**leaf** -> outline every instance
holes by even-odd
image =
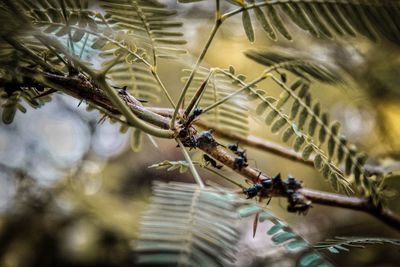
[[[384,244],[391,245],[400,246],[400,239],[394,239],[379,237],[336,237],[333,239],[329,239],[325,241],[317,243],[314,247],[319,250],[324,249],[332,253],[337,254],[343,251],[348,252],[350,248],[354,247],[359,248],[363,248],[367,245]]]
[[[285,131],[282,136],[282,139],[285,143],[289,141],[289,140],[295,133],[295,132],[292,127],[288,127]]]
[[[277,41],[277,37],[275,32],[274,30],[261,8],[256,6],[254,9],[254,10],[256,17],[256,18],[264,30],[268,35],[269,38],[274,41]]]
[[[174,183],[156,183],[153,187],[153,194],[152,203],[141,221],[138,240],[135,244],[136,264],[182,266],[188,263],[195,263],[199,266],[222,266],[231,265],[235,259],[234,254],[238,237],[238,232],[233,226],[237,217],[236,208],[238,199],[232,195],[210,188],[200,188],[194,184]]]
[[[304,144],[305,140],[305,139],[302,135],[301,137],[297,137],[294,144],[294,149],[296,152],[300,151],[301,147]]]
[[[320,170],[322,168],[323,164],[323,160],[320,154],[317,154],[315,158],[314,159],[314,165],[317,170]]]
[[[274,225],[268,230],[267,234],[269,235],[273,235],[280,231],[281,230],[285,227],[285,225],[280,223],[278,223]]]
[[[143,133],[140,129],[136,128],[131,132],[131,140],[130,138],[131,147],[134,152],[138,152],[141,151],[142,144],[143,140]]]
[[[308,160],[313,152],[314,152],[314,148],[312,144],[308,144],[310,145],[307,145],[304,149],[302,153],[302,157],[304,160]]]
[[[282,127],[286,125],[286,119],[284,118],[280,118],[279,120],[275,121],[271,128],[271,132],[273,133],[277,133],[278,131],[282,129]]]
[[[245,32],[248,39],[252,44],[255,41],[254,32],[250,16],[249,12],[247,10],[243,10],[242,15],[242,21]]]
[[[271,110],[266,118],[265,122],[267,125],[271,125],[275,118],[278,116],[278,112],[274,110]]]
[[[303,79],[296,81],[294,85],[304,85],[308,86],[308,82],[305,81],[312,78],[325,83],[332,84],[343,83],[343,79],[339,73],[331,66],[323,62],[305,55],[300,54],[297,50],[278,48],[270,48],[267,50],[256,50],[252,49],[245,51],[246,57],[273,70],[286,70]]]
[[[290,119],[293,119],[291,120],[295,119],[298,113],[300,106],[300,102],[297,100],[295,100],[292,105],[290,115]]]
[[[277,13],[272,5],[267,5],[266,7],[268,18],[270,18],[272,23],[274,26],[286,39],[291,41],[293,39],[284,25],[282,21],[279,17]]]

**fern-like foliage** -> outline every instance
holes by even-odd
[[[253,204],[249,204],[239,209],[239,213],[241,218],[245,218],[251,216],[257,216],[258,223],[262,223],[268,221],[273,224],[271,228],[267,231],[267,235],[271,236],[272,241],[277,245],[283,246],[290,252],[295,252],[301,254],[297,261],[297,266],[302,267],[314,266],[323,267],[333,266],[330,262],[324,259],[317,251],[313,250],[311,244],[302,237],[295,232],[283,221],[279,219],[271,212],[266,210],[258,205]]]
[[[153,194],[152,203],[143,218],[139,235],[135,250],[137,254],[137,264],[151,266],[225,266],[232,263],[235,258],[236,243],[238,239],[238,234],[235,228],[237,201],[232,195],[222,193],[210,188],[202,189],[192,184],[170,183],[156,183],[153,187]]]
[[[276,50],[268,48],[268,51],[260,50],[249,50],[245,52],[245,55],[256,62],[277,71],[282,70],[288,71],[299,77],[308,80],[312,78],[325,83],[336,84],[344,81],[339,74],[331,67],[306,57],[299,55],[298,51],[284,51],[276,49]]]
[[[165,161],[151,165],[147,168],[154,168],[158,170],[161,169],[165,169],[168,171],[180,170],[178,171],[181,173],[186,173],[189,169],[189,164],[187,161],[183,160],[177,161],[173,161],[165,160]]]
[[[153,64],[156,64],[157,57],[170,59],[174,58],[187,52],[183,49],[178,47],[187,43],[183,38],[183,34],[179,30],[183,23],[176,21],[171,21],[171,18],[177,13],[173,10],[169,9],[165,5],[153,0],[129,0],[125,1],[115,0],[111,1],[100,1],[100,5],[105,9],[107,13],[111,15],[111,19],[115,21],[118,28],[133,32],[134,38],[140,43],[139,47],[151,53],[153,58]]]
[[[143,217],[135,250],[137,254],[137,264],[151,266],[159,265],[166,266],[225,266],[234,262],[237,242],[239,238],[236,225],[238,219],[248,217],[259,214],[258,219],[260,223],[267,221],[274,223],[267,233],[276,245],[283,246],[290,252],[300,253],[297,266],[305,267],[312,266],[333,266],[318,253],[314,250],[310,244],[274,215],[259,206],[238,197],[221,189],[208,188],[202,189],[193,184],[171,183],[157,183],[153,186],[153,197],[150,207]]]
[[[319,148],[327,152],[328,161],[333,163],[337,166],[344,165],[344,173],[353,180],[359,191],[372,196],[375,203],[381,201],[377,187],[376,177],[373,177],[366,171],[364,166],[367,159],[367,154],[358,152],[355,146],[348,143],[344,135],[340,134],[340,123],[336,121],[331,122],[328,113],[322,111],[320,103],[314,99],[309,91],[310,87],[310,82],[303,78],[294,81],[290,86],[281,80],[274,78],[275,81],[283,91],[278,100],[276,106],[279,109],[287,108],[287,114],[290,114],[290,119],[296,122],[297,126],[301,131],[306,132],[308,136]],[[335,77],[329,74],[334,73],[324,68],[314,61],[309,60],[307,67],[296,69],[293,73],[302,77],[306,75],[316,78],[318,80],[331,82],[340,81],[340,78],[334,79],[329,79],[326,77]],[[274,66],[280,66],[287,59],[291,60],[290,57],[261,52],[250,51],[246,54],[257,62],[269,67]],[[303,158],[308,159],[316,150],[315,146],[306,146],[303,151]],[[322,172],[325,177],[329,177],[331,170],[323,163]],[[315,161],[316,167],[320,167],[321,157],[317,154]],[[276,65],[271,64],[276,61]],[[309,68],[308,66],[314,66]]]
[[[400,10],[398,1],[354,0],[242,0],[226,0],[229,2],[241,8],[243,26],[249,41],[253,42],[255,38],[251,16],[249,14],[252,9],[254,11],[256,19],[265,31],[270,39],[276,41],[278,38],[278,33],[288,40],[294,40],[287,26],[287,18],[298,27],[317,38],[324,38],[331,39],[337,36],[355,36],[359,34],[373,41],[377,41],[379,34],[399,46],[400,42],[400,33],[399,22]],[[182,3],[189,2],[199,2],[194,0],[181,0]]]
[[[278,99],[272,96],[267,95],[265,90],[256,88],[255,86],[250,86],[239,77],[228,71],[224,71],[225,75],[234,81],[243,88],[247,88],[244,92],[247,96],[247,100],[255,103],[250,105],[255,108],[256,116],[265,118],[265,124],[270,127],[271,133],[281,133],[283,142],[287,143],[293,138],[294,140],[292,144],[295,151],[301,151],[304,158],[307,159],[313,154],[315,155],[314,160],[315,168],[322,173],[325,178],[329,180],[332,186],[336,190],[342,190],[348,193],[352,192],[349,182],[344,174],[331,159],[329,155],[325,153],[322,146],[318,144],[318,139],[316,142],[311,134],[303,128],[306,119],[308,115],[309,109],[301,108],[300,103],[292,103],[290,115],[288,115],[282,108],[289,98],[283,95]],[[290,87],[300,91],[302,96],[308,95],[307,101],[312,101],[308,91],[309,85],[307,81],[299,80]],[[325,144],[328,133],[324,126],[321,135],[324,135],[322,144]],[[274,78],[275,82],[287,86],[280,79]],[[298,122],[297,116],[300,110],[300,117]]]
[[[247,135],[249,131],[249,110],[246,104],[246,98],[241,95],[236,95],[223,104],[218,106],[209,112],[202,115],[202,118],[221,127],[222,129],[231,130],[244,135]],[[204,93],[198,105],[199,107],[203,108],[213,104],[234,92],[238,88],[236,82],[217,70],[211,75]],[[206,79],[211,70],[204,68],[200,68],[192,82],[187,95],[188,102],[193,96],[197,90]],[[237,75],[240,79],[244,80],[247,78],[243,75]],[[190,70],[183,70],[186,74],[190,74]],[[188,77],[184,76],[182,80],[185,82]],[[234,72],[233,66],[229,69]]]
[[[325,241],[317,243],[314,247],[318,250],[326,250],[332,253],[336,254],[342,252],[348,252],[352,247],[359,248],[365,248],[366,245],[374,245],[379,244],[381,245],[386,244],[391,245],[400,246],[400,240],[398,239],[381,238],[367,237],[336,237],[333,239],[329,239]]]

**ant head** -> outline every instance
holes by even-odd
[[[276,182],[281,181],[281,175],[279,172],[276,176],[272,177],[273,181]]]
[[[234,144],[228,144],[227,146],[229,150],[230,148],[230,150],[235,152],[236,151],[238,150],[238,143]]]
[[[270,189],[273,185],[273,183],[271,179],[269,178],[262,180],[261,183],[263,187],[263,188],[268,189]]]
[[[193,113],[194,116],[198,116],[204,111],[200,108],[195,108],[193,112]]]

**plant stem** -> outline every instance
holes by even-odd
[[[17,50],[20,51],[29,57],[35,62],[39,65],[45,70],[51,72],[57,73],[58,74],[62,74],[62,72],[61,72],[46,62],[40,57],[36,54],[30,49],[14,39],[10,37],[6,36],[2,36],[2,38]]]
[[[181,149],[186,161],[187,161],[189,165],[189,169],[190,169],[193,176],[196,182],[200,187],[200,188],[204,188],[205,186],[193,163],[190,157],[190,156],[186,150],[180,139],[176,139],[176,140],[179,145],[179,146]]]
[[[335,207],[339,207],[366,212],[372,215],[378,219],[384,222],[388,225],[394,228],[398,231],[400,231],[400,216],[396,214],[387,208],[379,207],[374,206],[370,200],[366,198],[349,197],[342,195],[331,193],[318,191],[306,188],[302,188],[297,191],[316,204],[320,204]]]
[[[208,75],[196,92],[190,101],[184,113],[185,117],[188,117],[190,114],[192,110],[201,98],[201,97],[205,91],[206,88],[209,80],[214,71],[215,70],[210,70],[209,74]]]
[[[101,89],[103,89],[109,97],[111,101],[121,112],[126,118],[129,123],[147,133],[157,137],[164,138],[174,138],[174,132],[170,130],[166,130],[155,127],[150,125],[146,123],[140,119],[135,115],[124,101],[119,97],[117,92],[112,88],[108,85],[104,78],[100,79],[97,79],[97,83]]]
[[[200,55],[197,60],[188,79],[185,84],[183,88],[176,107],[174,111],[170,125],[171,129],[174,129],[176,120],[177,117],[182,104],[187,92],[194,77],[210,46],[213,39],[219,28],[221,24],[221,20],[217,18],[216,20],[206,43],[202,50]]]
[[[245,86],[239,89],[227,96],[223,98],[211,105],[203,109],[203,113],[205,113],[222,104],[229,100],[231,98],[245,90],[249,88],[266,79],[269,75],[268,75],[264,73],[261,76]]]
[[[231,17],[244,11],[245,10],[249,10],[254,8],[257,7],[265,6],[271,4],[277,3],[278,1],[269,0],[269,1],[260,2],[249,5],[247,5],[232,11],[224,14],[221,16],[221,20],[222,22]]]
[[[152,67],[151,70],[151,72],[153,76],[156,80],[157,82],[160,86],[167,98],[171,105],[175,110],[176,106],[173,100],[165,86],[159,76],[155,67]]]

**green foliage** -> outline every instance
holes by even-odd
[[[267,233],[276,245],[283,246],[290,252],[300,254],[297,265],[302,267],[311,266],[333,266],[318,253],[314,251],[309,243],[296,233],[285,223],[270,212],[257,205],[245,201],[232,194],[226,193],[221,190],[209,188],[202,189],[192,184],[172,183],[156,183],[153,187],[153,196],[152,203],[143,218],[137,244],[135,250],[137,254],[137,263],[141,265],[152,265],[215,266],[224,266],[228,263],[232,263],[235,259],[236,243],[239,237],[236,227],[237,218],[245,218],[259,214],[258,219],[260,223],[268,221],[274,224]],[[159,164],[158,166],[164,167],[169,164]]]
[[[156,183],[153,188],[153,196],[152,203],[143,217],[138,240],[135,249],[138,265],[185,266],[225,266],[232,263],[235,258],[236,245],[238,238],[238,233],[235,228],[237,200],[232,195],[222,193],[218,190],[208,188],[202,189],[193,184],[171,183]]]
[[[219,126],[220,127],[227,130],[232,130],[243,135],[247,135],[249,131],[249,115],[246,97],[239,95],[237,95],[232,97],[227,101],[201,116],[205,120]],[[224,74],[217,70],[215,70],[212,74],[208,82],[204,93],[198,105],[199,107],[204,108],[213,104],[231,94],[237,89],[237,82],[232,80]],[[199,87],[206,79],[211,70],[201,68],[197,73],[189,89],[187,96],[187,102],[191,99]],[[240,79],[247,79],[244,75],[239,74]],[[190,74],[190,70],[183,70],[186,74]],[[189,78],[186,76],[182,78],[184,82]],[[232,67],[225,71],[235,71]]]
[[[279,219],[272,213],[269,211],[264,210],[264,209],[257,205],[249,205],[239,210],[239,214],[243,217],[255,216],[258,212],[258,218],[256,218],[260,224],[266,221],[273,223],[272,227],[267,231],[267,235],[271,236],[271,239],[276,245],[283,246],[290,252],[296,252],[300,255],[297,261],[297,266],[301,267],[316,266],[320,267],[325,266],[334,266],[322,257],[318,252],[314,251],[309,243],[303,238],[292,230],[286,223]]]
[[[376,238],[372,237],[336,237],[333,239],[329,239],[325,241],[317,243],[314,247],[319,250],[326,250],[333,254],[337,254],[343,251],[348,252],[352,247],[359,248],[365,248],[366,245],[374,245],[379,244],[381,245],[386,244],[391,245],[400,246],[400,239],[379,238],[381,237]]]
[[[353,179],[356,186],[360,192],[365,192],[373,197],[374,202],[377,203],[381,201],[379,194],[375,189],[376,177],[370,177],[364,167],[367,157],[366,153],[361,153],[357,151],[354,145],[350,145],[345,137],[339,132],[340,124],[338,121],[330,122],[328,113],[321,111],[321,106],[319,102],[314,99],[309,91],[310,87],[308,79],[298,79],[290,86],[281,80],[274,78],[275,82],[280,85],[283,91],[278,100],[276,106],[279,109],[283,108],[285,104],[290,112],[290,119],[296,123],[298,129],[307,133],[310,140],[314,139],[314,144],[318,144],[320,150],[324,145],[329,162],[334,162],[335,166],[339,166],[344,163],[345,174]],[[340,82],[340,76],[322,65],[309,60],[307,64],[302,64],[298,67],[293,67],[290,62],[297,61],[290,56],[265,52],[259,52],[251,51],[246,54],[257,62],[272,68],[283,68],[288,70],[301,77],[308,75],[320,81],[331,83]],[[336,168],[328,168],[327,164],[322,162],[323,156],[315,156],[315,165],[317,169],[321,169],[325,178],[329,178],[333,184],[335,178],[331,178],[331,173]],[[308,159],[314,153],[319,154],[316,150],[316,146],[308,144],[304,149],[302,153],[304,159]],[[274,124],[271,129],[272,132],[278,132],[283,126],[285,120],[281,119]],[[296,139],[295,150],[299,151],[302,145],[302,139]],[[284,139],[285,143],[294,131],[285,132]],[[338,187],[334,184],[334,188]],[[292,99],[291,104],[289,99]]]
[[[158,170],[162,169],[166,169],[168,171],[173,171],[177,169],[179,169],[179,172],[182,173],[186,173],[189,169],[189,164],[188,162],[184,160],[176,161],[172,161],[164,160],[163,162],[157,163],[150,166],[147,168],[154,168]]]
[[[165,5],[153,0],[136,0],[122,1],[114,0],[112,1],[100,1],[100,4],[106,11],[111,16],[111,20],[115,21],[118,29],[130,31],[139,45],[138,47],[144,50],[150,50],[153,55],[154,65],[157,57],[171,59],[186,53],[186,50],[178,48],[186,43],[180,30],[182,26],[182,22],[171,21],[171,18],[177,13],[170,9]]]
[[[294,40],[287,28],[287,23],[284,18],[289,18],[291,22],[314,37],[328,39],[333,39],[335,35],[340,37],[361,35],[373,41],[377,41],[379,35],[383,36],[390,41],[400,45],[400,40],[399,15],[400,10],[398,1],[380,1],[368,0],[364,1],[354,0],[346,0],[342,1],[332,0],[248,0],[244,1],[228,1],[233,4],[239,6],[243,17],[243,25],[248,38],[252,42],[254,41],[252,25],[248,14],[248,10],[254,10],[258,21],[266,32],[268,37],[272,40],[276,41],[278,32],[288,40]],[[183,3],[195,1],[179,1]]]
[[[258,89],[254,86],[250,86],[240,77],[226,71],[225,74],[238,85],[243,88],[248,87],[244,92],[247,96],[249,102],[258,102],[251,106],[255,107],[255,111],[257,116],[265,118],[265,124],[269,126],[272,133],[281,133],[283,141],[287,143],[294,137],[293,147],[295,151],[301,151],[304,158],[308,159],[312,153],[315,155],[314,160],[315,168],[323,174],[324,178],[328,179],[334,189],[337,190],[341,189],[348,193],[352,191],[344,174],[331,159],[331,156],[325,153],[322,146],[327,140],[326,136],[338,135],[336,123],[332,124],[335,130],[325,131],[329,122],[328,120],[317,119],[322,126],[320,132],[320,145],[318,145],[318,138],[315,142],[313,136],[309,134],[310,130],[306,132],[303,127],[308,117],[314,114],[307,105],[311,105],[311,96],[308,91],[309,85],[307,81],[302,80],[296,81],[289,90],[286,85],[281,80],[274,77],[274,81],[285,88],[289,96],[283,94],[279,99],[266,95],[266,91],[262,89]],[[295,101],[290,105],[290,116],[286,114],[282,107],[289,99],[290,95],[292,97],[291,92],[298,90],[301,98],[305,98],[308,104],[306,105],[303,100]],[[315,129],[315,122],[310,121],[311,127]],[[354,165],[351,169],[354,170]]]
[[[295,75],[307,80],[313,78],[321,82],[332,84],[343,82],[339,74],[332,68],[321,63],[301,55],[296,51],[284,51],[281,49],[275,49],[268,48],[268,51],[260,50],[249,50],[245,52],[246,56],[258,63],[268,67],[272,70],[285,70],[289,71]]]
[[[2,109],[2,119],[3,123],[8,124],[12,123],[16,114],[17,110],[25,114],[27,110],[21,102],[23,101],[33,108],[40,108],[46,102],[50,101],[50,97],[48,96],[37,98],[40,94],[37,88],[33,86],[31,87],[21,87],[17,84],[12,82],[8,82],[4,84],[4,91],[0,91],[0,101]],[[43,88],[39,89],[43,91]]]

